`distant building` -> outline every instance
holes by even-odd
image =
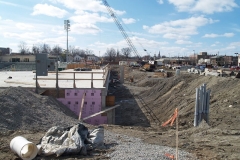
[[[238,66],[240,66],[240,55],[238,53]]]
[[[75,62],[79,62],[84,61],[84,58],[79,55],[75,55],[73,58],[74,63]]]
[[[35,62],[35,55],[31,55],[27,54],[29,55],[15,54],[8,54],[4,55],[1,55],[0,58],[1,62]]]
[[[217,66],[224,66],[224,56],[214,56],[210,58],[211,62],[212,65]]]
[[[96,62],[100,59],[96,56],[94,55],[88,55],[87,57],[87,61],[92,61]]]
[[[11,49],[9,48],[4,48],[0,47],[0,55],[12,54],[11,53]]]
[[[13,54],[0,55],[0,62],[35,62],[36,56],[37,55],[31,54],[25,54],[15,53],[11,53]],[[48,55],[48,59],[56,61],[58,58],[60,61],[60,56],[58,57],[55,55]]]

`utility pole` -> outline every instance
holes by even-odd
[[[68,31],[70,31],[70,21],[68,20],[64,20],[64,30],[66,30],[67,34],[67,49],[66,58],[66,62],[68,62]]]
[[[59,57],[59,53],[57,53],[57,57],[56,66],[56,84],[57,94],[57,98],[59,98],[59,91],[58,78],[58,63]]]
[[[234,53],[236,56],[236,63],[237,61],[236,66],[239,66],[240,63],[238,61],[238,53]]]
[[[194,52],[194,63],[196,63],[195,50],[193,50]]]

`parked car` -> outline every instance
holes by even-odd
[[[234,71],[235,70],[240,70],[240,67],[238,66],[231,66],[230,70]]]

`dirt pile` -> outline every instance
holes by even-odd
[[[62,104],[55,99],[50,97],[38,95],[33,92],[23,88],[19,87],[15,88],[11,87],[0,93],[0,125],[1,131],[14,130],[41,130],[43,131],[48,129],[55,125],[68,126],[77,123],[77,116],[70,110]]]
[[[240,80],[232,77],[201,76],[197,74],[192,74],[185,72],[183,72],[178,76],[167,78],[154,78],[152,72],[143,72],[126,69],[125,74],[127,75],[125,83],[122,85],[115,85],[119,89],[115,92],[116,100],[122,106],[116,109],[116,123],[119,125],[124,125],[120,127],[122,128],[112,127],[112,130],[119,132],[123,131],[128,134],[138,136],[144,139],[145,142],[162,145],[166,145],[171,147],[175,147],[175,126],[161,127],[161,124],[168,120],[173,113],[176,107],[179,109],[179,144],[180,148],[196,154],[199,159],[238,159],[240,155],[238,152],[240,148],[239,143],[240,127],[239,123],[240,107],[240,91]],[[193,127],[195,104],[196,88],[199,88],[204,82],[207,86],[207,89],[211,89],[210,102],[209,124],[202,122],[199,127]],[[140,79],[134,79],[134,82],[128,81],[128,78],[133,76]]]

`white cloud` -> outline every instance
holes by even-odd
[[[26,23],[16,23],[16,27],[21,30],[30,30],[34,28],[35,27],[31,25]]]
[[[174,39],[189,39],[190,37],[191,36],[187,36],[178,34],[167,33],[163,35],[163,38]]]
[[[224,37],[233,37],[234,35],[234,33],[229,33],[219,34],[215,34],[211,33],[213,34],[206,34],[202,37],[207,38],[211,38]]]
[[[170,4],[172,4],[176,7],[178,11],[182,12],[185,11],[189,11],[190,8],[194,5],[195,1],[196,0],[168,0]]]
[[[232,33],[224,33],[223,36],[226,37],[232,37],[236,34]]]
[[[232,29],[238,32],[240,32],[240,28],[234,28]]]
[[[31,40],[37,39],[43,37],[43,32],[32,32],[18,33],[8,32],[4,32],[3,34],[5,38],[9,38],[20,39],[20,40],[25,39],[33,39]]]
[[[84,24],[73,24],[71,28],[71,32],[78,34],[92,34],[94,35],[102,31],[96,26],[97,25],[82,23]]]
[[[39,15],[41,14],[54,17],[63,18],[68,12],[64,10],[51,5],[45,4],[38,4],[34,6],[32,15]]]
[[[163,0],[158,0],[156,1],[160,4],[163,4],[164,3]]]
[[[40,39],[40,43],[46,43],[53,46],[53,45],[57,45],[56,44],[64,48],[66,48],[66,36],[59,36],[61,37],[46,38],[45,38],[41,40]],[[70,36],[68,38],[69,43],[74,42],[75,40],[75,38]]]
[[[110,18],[103,16],[102,16],[97,13],[82,12],[81,14],[74,16],[70,17],[70,21],[71,20],[76,23],[89,23],[94,24],[98,22],[112,22],[114,21]]]
[[[1,32],[0,31],[0,36],[4,37],[6,41],[10,40],[12,44],[13,42],[17,43],[21,41],[25,41],[28,45],[32,46],[33,44],[42,43],[44,42],[48,44],[52,43],[54,45],[64,43],[66,42],[66,32],[64,32],[63,27],[64,26],[52,25],[47,25],[43,23],[22,23],[17,21],[7,20],[2,20],[4,21],[0,21],[0,26],[3,28],[0,28]],[[65,37],[65,39],[60,39],[64,42],[59,41],[59,35],[63,37]],[[52,39],[56,39],[55,43],[54,41],[53,43]],[[16,49],[18,45],[15,45]],[[70,41],[70,36],[69,39]]]
[[[240,41],[238,42],[233,42],[228,45],[235,48],[240,48]],[[239,52],[239,54],[240,54],[240,53]]]
[[[12,6],[21,8],[26,9],[30,10],[29,9],[31,8],[27,7],[25,6],[27,5],[21,5],[14,3],[2,1],[0,1],[1,4]]]
[[[173,4],[177,9],[180,12],[200,12],[208,14],[211,14],[217,12],[223,12],[232,11],[234,7],[235,8],[239,6],[235,3],[235,0],[216,0],[218,1],[210,0],[173,0],[169,0],[169,3]]]
[[[0,17],[0,21],[2,19],[1,15]]]
[[[126,24],[131,24],[136,22],[136,20],[132,18],[128,18],[127,20],[127,18],[123,18],[122,21]]]
[[[190,41],[178,40],[174,43],[179,44],[192,44],[192,42]]]
[[[67,0],[69,1],[63,0],[48,0],[50,1],[55,5],[59,4],[71,10],[73,10],[74,14],[70,17],[69,18],[71,22],[71,31],[78,34],[93,34],[93,35],[98,33],[102,31],[96,26],[96,23],[100,22],[101,23],[113,23],[113,20],[109,13],[107,8],[106,7],[103,3],[103,1],[93,0]],[[116,15],[121,15],[125,14],[125,11],[121,11],[111,8]],[[130,23],[133,23],[135,19],[130,19],[126,22]]]
[[[173,21],[165,22],[149,27],[150,26],[143,26],[143,29],[147,30],[149,33],[156,34],[163,34],[164,39],[165,38],[176,39],[188,39],[190,35],[194,35],[198,34],[198,30],[197,32],[198,27],[217,22],[218,21],[210,19],[203,17],[205,16],[200,16],[198,17],[193,17],[186,19],[181,19]]]
[[[213,14],[215,12],[228,12],[234,10],[232,9],[239,6],[233,1],[235,0],[216,0],[218,1],[210,0],[200,0],[198,1],[197,1],[195,5],[192,9],[192,11],[196,11],[201,12],[208,14]]]

